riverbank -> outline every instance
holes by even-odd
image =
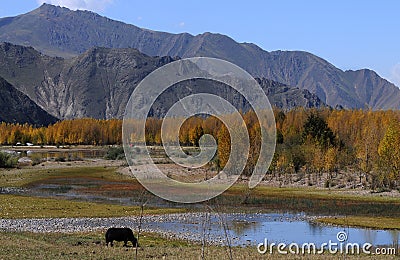
[[[0,259],[41,259],[45,260],[62,259],[80,259],[84,260],[89,259],[135,259],[136,255],[136,248],[128,247],[122,247],[122,242],[116,242],[114,247],[105,247],[104,234],[100,232],[80,233],[69,234],[51,233],[45,234],[25,232],[0,232]],[[137,259],[200,259],[204,251],[204,259],[229,259],[229,248],[217,246],[206,246],[203,251],[202,244],[173,239],[166,239],[159,235],[148,233],[143,233],[140,238],[142,246],[137,252]],[[231,247],[232,259],[298,259],[302,256],[296,255],[281,255],[275,252],[273,255],[266,254],[261,256],[257,251],[255,247]],[[346,259],[359,259],[362,257],[369,259],[397,259],[397,256],[372,256],[369,258],[365,255],[358,256],[352,255],[346,255]],[[338,259],[338,255],[324,254],[322,255],[307,255],[307,259]]]
[[[398,191],[379,193],[358,189],[328,189],[312,187],[279,187],[269,186],[264,183],[251,190],[247,188],[247,183],[238,183],[216,198],[203,204],[193,205],[187,209],[176,203],[169,203],[158,198],[145,190],[127,171],[123,161],[114,161],[99,159],[88,159],[83,161],[65,162],[46,162],[39,165],[14,169],[0,170],[0,186],[1,190],[0,201],[3,209],[0,214],[3,218],[42,217],[110,217],[125,216],[131,212],[136,215],[142,202],[148,202],[146,207],[154,209],[154,215],[158,211],[164,213],[169,210],[176,210],[173,212],[196,211],[203,210],[209,206],[213,207],[219,212],[307,212],[316,215],[333,216],[330,220],[325,218],[323,223],[351,226],[358,226],[383,229],[388,228],[399,228],[400,216],[400,197]],[[340,220],[344,216],[348,216],[346,222]],[[384,217],[389,219],[385,222],[380,220]],[[349,217],[354,217],[353,221],[349,221]]]
[[[139,236],[139,242],[141,247],[138,251],[138,259],[148,258],[153,259],[161,259],[166,256],[168,260],[183,257],[187,259],[196,259],[204,252],[206,259],[228,259],[228,252],[230,251],[234,259],[279,259],[284,256],[277,253],[275,249],[273,254],[260,255],[257,251],[257,245],[266,238],[270,241],[291,241],[300,244],[304,241],[311,241],[317,245],[327,242],[325,238],[336,239],[336,233],[341,229],[318,226],[311,224],[313,217],[304,215],[274,214],[236,214],[214,213],[210,215],[211,224],[204,226],[208,218],[205,212],[197,213],[183,213],[159,215],[133,216],[128,217],[88,218],[34,218],[12,219],[0,219],[0,259],[4,253],[9,258],[9,247],[1,248],[10,241],[1,241],[3,239],[12,240],[19,245],[12,253],[25,259],[38,259],[36,254],[44,254],[43,259],[71,258],[78,259],[107,259],[110,253],[116,253],[110,258],[121,259],[132,258],[137,249],[130,247],[122,249],[122,243],[116,242],[115,248],[106,248],[104,238],[105,231],[110,227],[130,227],[138,237],[139,222],[141,232]],[[25,248],[20,245],[28,241],[33,244],[37,244],[36,250],[40,250],[44,244],[50,252],[35,251],[35,255],[26,255]],[[367,231],[371,235],[376,236],[373,245],[392,245],[391,233],[385,234],[389,239],[382,243],[382,232]],[[310,223],[308,228],[302,231],[300,236],[284,232],[280,236],[279,231],[303,226],[306,222]],[[358,237],[365,231],[348,228],[347,232],[354,239],[360,243],[368,238]],[[338,256],[338,253],[331,255],[327,250],[323,255],[308,254],[307,259],[326,259],[332,256]],[[225,219],[228,229],[228,234],[224,233],[219,219]],[[315,236],[317,230],[324,231],[322,236]],[[219,233],[215,233],[216,225],[221,227]],[[254,236],[253,230],[258,230],[258,236]],[[359,257],[354,254],[346,257]],[[363,258],[368,256],[361,252]],[[296,256],[288,254],[289,258]],[[303,237],[308,233],[308,237]],[[263,223],[259,221],[268,221]]]
[[[325,217],[316,219],[316,221],[320,223],[339,226],[346,227],[359,227],[385,230],[390,229],[395,229],[400,230],[400,218],[378,217],[354,216],[347,216],[345,217]]]

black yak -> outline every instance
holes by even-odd
[[[109,243],[113,246],[113,241],[124,241],[124,246],[127,246],[127,242],[131,240],[133,247],[139,247],[138,242],[130,228],[109,228],[105,235],[106,243],[107,247]]]

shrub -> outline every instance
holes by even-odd
[[[0,152],[0,168],[14,168],[17,166],[18,162],[18,157],[14,155],[4,152]]]
[[[110,160],[124,160],[125,158],[124,150],[123,147],[110,147],[107,152],[105,156],[105,159]]]
[[[32,166],[34,166],[39,164],[43,162],[43,158],[39,155],[38,154],[34,154],[30,156],[30,158],[32,161]]]
[[[326,180],[325,183],[325,188],[330,188],[335,186],[339,184],[335,181],[333,180]]]
[[[60,155],[56,158],[55,157],[55,161],[58,162],[65,162],[66,160],[66,158],[64,156]]]

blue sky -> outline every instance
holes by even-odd
[[[205,0],[199,1],[125,0],[14,0],[2,5],[0,9],[0,17],[11,16],[27,12],[37,7],[44,2],[65,6],[74,9],[86,9],[94,11],[108,17],[150,29],[175,33],[188,32],[195,35],[205,32],[213,32],[227,35],[239,42],[253,42],[268,51],[277,50],[304,50],[322,57],[343,70],[367,68],[373,69],[379,74],[400,86],[400,1],[394,0],[377,1],[363,0],[336,0],[332,1],[312,0],[243,1]]]

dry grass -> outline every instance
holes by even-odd
[[[135,248],[130,247],[126,248],[122,247],[122,243],[117,243],[113,248],[105,246],[104,237],[104,233],[49,234],[17,233],[2,232],[0,235],[0,259],[135,259]],[[183,241],[171,240],[167,240],[157,235],[151,234],[143,234],[140,241],[141,247],[138,251],[138,259],[200,259],[201,249],[201,245]],[[324,254],[325,255],[311,255],[301,256],[272,254],[274,255],[261,255],[257,252],[256,247],[234,247],[232,250],[234,259],[337,259],[344,256]],[[205,249],[205,259],[228,259],[227,251],[225,247],[210,246]],[[396,259],[396,257],[382,257],[361,255],[363,256],[346,256],[346,259]]]
[[[116,172],[117,167],[105,167],[107,166],[99,167],[75,167],[74,165],[68,166],[68,163],[62,163],[65,165],[61,168],[50,168],[42,167],[45,169],[42,169],[38,166],[34,168],[7,170],[0,170],[0,187],[23,187],[28,185],[32,183],[39,182],[47,179],[68,178],[77,178],[81,177],[86,178],[96,178],[104,180],[117,181],[133,181],[133,178],[129,176],[120,174]]]
[[[365,194],[351,193],[350,194],[349,190],[341,189],[343,190],[331,190],[320,188],[292,187],[285,187],[281,188],[277,187],[264,186],[258,185],[252,192],[253,196],[278,197],[285,197],[290,198],[294,197],[298,198],[319,199],[326,199],[345,200],[349,201],[356,200],[354,201],[377,202],[394,202],[400,204],[400,197],[396,197],[380,196],[380,194],[371,194],[368,196],[363,195]],[[244,192],[248,189],[247,184],[237,184],[228,190],[228,193],[233,193],[239,194]]]
[[[333,217],[321,218],[317,219],[318,222],[326,224],[330,224],[342,226],[354,226],[371,228],[382,229],[400,229],[400,218],[375,217],[371,218],[372,217],[354,216],[350,216],[348,217]]]
[[[0,218],[39,218],[62,217],[115,217],[139,215],[140,213],[140,206],[122,206],[118,205],[83,202],[69,200],[31,197],[8,195],[0,195]],[[185,209],[157,208],[146,208],[145,214],[163,214],[185,212]]]
[[[228,190],[221,196],[215,199],[222,205],[241,205],[249,207],[256,207],[264,209],[303,212],[307,212],[313,214],[357,216],[380,217],[389,217],[400,218],[400,197],[381,196],[377,194],[372,194],[366,195],[364,194],[352,193],[347,190],[333,190],[313,188],[283,188],[264,186],[259,186],[250,191],[245,185],[240,184],[236,184]]]

